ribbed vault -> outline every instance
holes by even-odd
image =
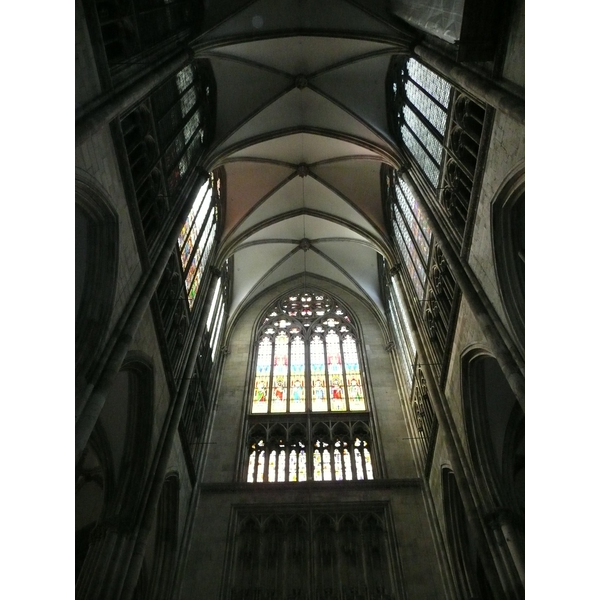
[[[320,10],[320,0],[261,0],[250,2],[209,3],[205,8],[205,31],[194,43],[196,57],[210,60],[217,84],[217,118],[215,139],[205,165],[209,171],[222,166],[226,181],[225,225],[219,258],[233,258],[233,283],[231,313],[235,314],[249,300],[278,281],[309,274],[333,280],[359,295],[376,310],[383,311],[377,275],[377,254],[389,256],[381,199],[380,171],[382,163],[399,166],[398,148],[387,127],[385,80],[391,56],[409,51],[410,38],[386,16],[384,1],[328,0],[328,11]]]

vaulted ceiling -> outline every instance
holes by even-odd
[[[387,127],[385,80],[391,56],[408,51],[409,38],[385,12],[385,0],[261,0],[250,2],[213,0],[205,3],[204,33],[194,43],[196,57],[210,60],[217,83],[217,118],[215,139],[206,163],[210,171],[223,166],[226,176],[225,224],[220,259],[233,256],[233,287],[230,314],[234,315],[250,300],[274,283],[306,273],[329,279],[350,289],[375,309],[384,311],[378,283],[377,253],[390,257],[381,199],[380,164],[399,166],[399,151]]]

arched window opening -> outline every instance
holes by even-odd
[[[221,180],[218,173],[211,173],[208,179],[198,192],[192,208],[180,233],[174,253],[167,265],[156,292],[165,344],[171,361],[170,368],[176,371],[180,368],[179,358],[185,345],[198,295],[207,293],[208,278],[206,274],[210,266],[221,225],[220,214],[222,202],[221,193]],[[221,281],[217,287],[217,297],[205,301],[210,302],[214,300],[216,309],[207,325],[210,329],[210,334],[200,349],[203,385],[207,387],[224,320],[226,293],[227,286]]]
[[[524,171],[520,170],[516,175],[512,176],[500,190],[492,205],[492,230],[494,255],[498,285],[503,304],[515,340],[523,353],[525,345],[525,184]]]
[[[185,286],[185,292],[189,309],[193,307],[203,275],[205,271],[216,236],[219,212],[220,180],[215,174],[211,174],[200,190],[178,238],[178,245]]]
[[[525,418],[524,413],[495,358],[482,354],[466,357],[463,377],[465,377],[464,388],[467,393],[465,399],[465,416],[471,454],[474,467],[485,487],[484,491],[499,509],[510,515],[512,523],[523,536],[524,530],[525,496],[524,491],[525,457],[524,443],[525,429]]]
[[[393,109],[392,128],[398,140],[402,142],[412,155],[428,180],[429,184],[434,188],[438,185],[442,163],[443,146],[447,123],[452,87],[448,82],[414,59],[398,58],[391,65],[391,96]]]
[[[485,108],[463,92],[450,85],[450,83],[414,58],[396,57],[391,63],[388,78],[388,110],[390,127],[396,138],[408,152],[418,169],[416,177],[419,183],[435,201],[442,219],[450,228],[457,244],[461,243],[466,228],[473,191],[480,183],[480,175],[477,167],[485,119]]]
[[[109,510],[117,510],[123,518],[135,508],[138,496],[141,492],[141,484],[150,454],[152,426],[153,384],[154,380],[152,368],[142,359],[135,357],[127,357],[108,395],[98,420],[106,436],[111,453],[118,492],[118,496]]]
[[[322,481],[344,481],[373,479],[375,474],[373,440],[370,429],[363,367],[357,325],[345,307],[331,296],[314,290],[302,290],[280,300],[268,309],[257,330],[257,341],[254,359],[254,372],[248,419],[247,457],[245,479],[248,483]],[[276,414],[282,418],[274,421]]]
[[[128,159],[130,172],[142,226],[148,247],[152,244],[168,212],[174,205],[181,190],[191,171],[209,145],[214,131],[215,109],[215,83],[210,65],[203,61],[196,61],[181,70],[162,85],[146,100],[121,119],[121,128]]]
[[[76,191],[75,214],[76,219],[75,254],[75,268],[76,312],[75,319],[76,385],[78,391],[84,388],[87,375],[91,366],[95,361],[102,341],[108,332],[116,290],[118,266],[119,222],[117,213],[107,196],[95,182],[76,178]]]
[[[128,357],[111,388],[87,445],[79,459],[76,468],[76,538],[78,594],[85,596],[95,579],[91,574],[108,568],[107,560],[112,563],[116,555],[112,554],[130,533],[128,527],[138,513],[140,499],[143,492],[143,480],[149,464],[152,433],[153,396],[153,375],[151,367],[141,359]]]
[[[323,412],[366,411],[366,403],[363,386],[363,377],[358,354],[356,330],[346,310],[331,298],[320,293],[302,292],[291,296],[282,301],[266,316],[258,333],[259,338],[257,354],[252,407],[252,413],[289,413],[310,411]]]

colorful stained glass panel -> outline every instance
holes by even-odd
[[[342,375],[342,362],[339,335],[333,332],[329,332],[326,337],[327,365],[329,391],[332,411],[342,411],[346,410],[345,396],[344,391]]]
[[[269,337],[265,337],[259,344],[253,402],[252,413],[264,413],[268,412],[268,392],[270,379],[271,363],[273,349],[273,345]]]
[[[369,451],[365,446],[364,451],[365,464],[367,475],[367,479],[371,480],[372,478],[373,480],[373,470],[371,460],[371,456]],[[365,444],[366,447],[366,441],[364,444]]]
[[[281,333],[275,338],[275,346],[273,370],[273,384],[271,398],[271,412],[285,412],[287,407],[287,392],[288,370],[288,335]]]
[[[285,476],[285,472],[286,454],[284,449],[279,450],[278,465],[278,475],[277,480],[281,482],[286,480]]]
[[[256,448],[251,451],[249,462],[248,471],[247,482],[252,483],[254,480],[254,474],[256,458]]]
[[[291,387],[290,396],[290,412],[305,412],[305,345],[302,337],[296,335],[291,343],[290,364],[290,383]]]
[[[346,335],[343,339],[342,345],[344,357],[344,361],[346,380],[350,410],[359,410],[361,411],[366,409],[362,385],[360,370],[358,362],[358,354],[355,340],[350,335]]]
[[[322,481],[322,468],[321,453],[319,449],[315,449],[313,457],[314,481]]]
[[[350,453],[347,447],[344,447],[343,452],[344,465],[345,473],[345,480],[352,480],[352,475],[351,458]],[[346,446],[346,443],[343,444]]]
[[[322,455],[323,465],[322,464],[323,472],[323,481],[332,481],[331,462],[330,454],[329,449],[325,448]],[[328,444],[324,444],[325,446]]]
[[[268,482],[275,482],[276,480],[277,451],[272,450],[269,455],[268,474]]]
[[[344,478],[343,473],[342,458],[341,454],[340,449],[336,448],[334,451],[334,457],[335,479],[338,480],[343,480]],[[336,445],[340,444],[338,442]]]
[[[264,477],[265,461],[265,450],[260,450],[259,455],[256,481],[259,482],[263,482]]]
[[[307,480],[307,469],[306,450],[301,450],[299,455],[298,478],[301,482]]]
[[[289,457],[289,481],[293,482],[297,481],[297,455],[296,450],[291,450]]]
[[[325,380],[325,357],[323,339],[316,337],[311,340],[310,346],[311,368],[312,400],[312,411],[327,411],[327,402]]]

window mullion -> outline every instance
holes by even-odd
[[[432,155],[430,151],[425,144],[425,143],[420,137],[407,122],[403,119],[402,125],[406,127],[412,135],[419,145],[424,151],[438,170],[442,169],[441,168],[441,163]],[[403,138],[404,145],[410,150],[407,145]],[[443,144],[441,144],[443,149]],[[411,155],[413,154],[411,150]]]
[[[408,98],[405,98],[404,105],[408,107],[415,114],[419,120],[434,137],[443,147],[444,145],[444,137],[427,118],[421,111],[418,107],[413,104]],[[447,123],[446,128],[447,130]]]
[[[354,451],[353,440],[353,436],[350,434],[348,443],[349,447],[348,451],[350,456],[350,461],[352,477],[352,480],[357,481],[357,471],[355,463]]]
[[[447,114],[449,109],[419,83],[407,74],[407,78],[414,86],[431,100],[441,109]],[[406,84],[404,83],[403,87],[404,89],[404,93],[401,97],[405,97]]]
[[[363,480],[367,481],[368,477],[368,474],[365,455],[365,443],[363,439],[361,442],[360,450],[360,454],[361,462],[363,470]]]

